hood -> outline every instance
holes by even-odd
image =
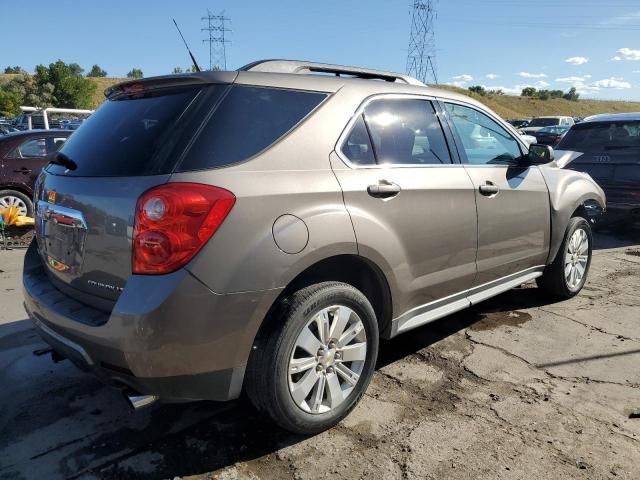
[[[555,166],[559,168],[564,168],[570,163],[576,159],[583,155],[583,153],[579,152],[563,150],[554,150],[554,160],[549,164]]]

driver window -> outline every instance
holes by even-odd
[[[509,165],[514,165],[522,155],[518,142],[501,126],[491,118],[471,108],[459,105],[446,103],[446,108],[462,142],[465,153],[466,159],[463,158],[463,163],[478,165],[486,164]]]
[[[41,158],[47,155],[46,140],[43,138],[28,140],[23,143],[17,148],[14,156],[21,158]]]

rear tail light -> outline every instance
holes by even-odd
[[[163,274],[172,272],[187,264],[218,229],[234,205],[236,198],[232,193],[222,188],[194,183],[168,183],[148,190],[137,201],[133,241],[132,270],[134,274]]]

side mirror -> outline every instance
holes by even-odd
[[[529,147],[528,160],[531,165],[539,165],[546,164],[554,160],[554,153],[553,148],[547,145],[535,144],[531,144]]]

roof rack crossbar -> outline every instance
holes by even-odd
[[[347,66],[304,61],[288,60],[260,60],[241,67],[239,71],[247,71],[277,73],[291,73],[295,74],[320,73],[326,73],[338,76],[346,75],[364,79],[369,79],[382,80],[390,82],[402,82],[411,85],[425,86],[422,82],[410,76],[398,73]]]

